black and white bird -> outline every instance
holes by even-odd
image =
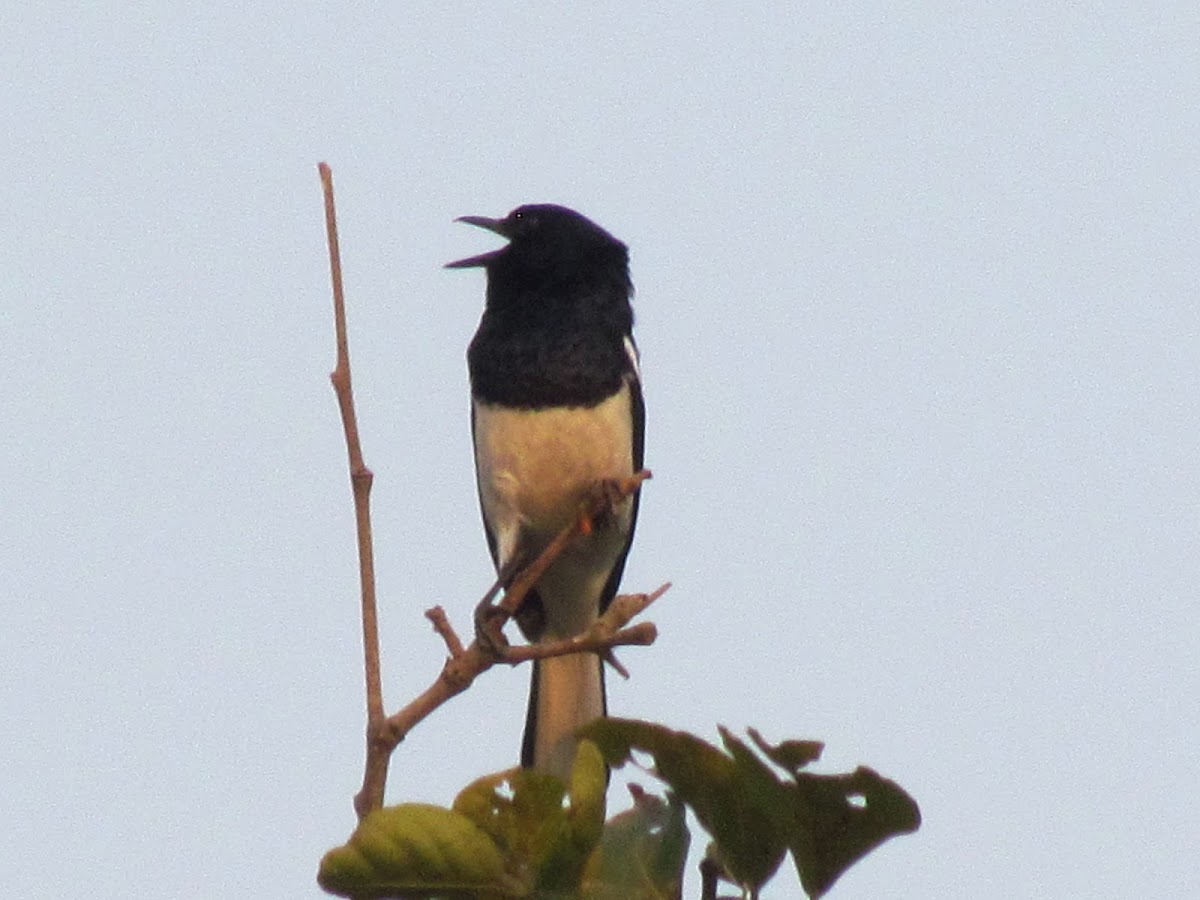
[[[500,220],[467,215],[457,220],[490,230],[509,240],[503,248],[448,264],[450,268],[484,267],[487,275],[486,307],[467,354],[472,396],[472,426],[477,484],[488,546],[498,572],[505,572],[514,559],[529,562],[580,511],[580,505],[600,480],[628,477],[643,466],[644,412],[637,350],[632,337],[633,316],[627,246],[584,216],[558,205],[538,204],[519,207]],[[639,506],[636,494],[556,560],[526,598],[517,621],[531,641],[568,638],[584,632],[615,597],[632,539]],[[592,652],[535,661],[522,752],[522,765],[567,777],[576,750],[575,729],[606,713],[602,660]]]

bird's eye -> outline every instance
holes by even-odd
[[[538,218],[536,215],[524,210],[517,210],[510,215],[519,231],[523,233],[527,233],[537,228],[538,224]]]

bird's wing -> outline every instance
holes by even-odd
[[[626,338],[626,351],[631,361],[631,368],[627,378],[630,394],[630,407],[632,419],[632,469],[635,474],[644,467],[645,406],[641,384],[639,358],[636,346],[631,336]],[[624,545],[606,583],[601,597],[600,611],[606,610],[617,591],[622,577],[626,561],[635,533],[640,501],[640,490],[633,495],[629,528]]]
[[[498,544],[494,529],[488,518],[483,496],[483,491],[479,473],[478,462],[475,456],[476,438],[476,404],[472,400],[471,407],[471,416],[470,420],[471,428],[473,461],[476,469],[476,478],[478,501],[485,532],[488,548],[495,567],[499,572],[500,562],[498,558]]]

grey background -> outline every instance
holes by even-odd
[[[910,790],[923,806],[923,830],[887,845],[845,876],[834,897],[1178,897],[1198,895],[1198,764],[1197,202],[1200,14],[1194,4],[1008,4],[410,4],[88,5],[9,8],[0,29],[3,198],[0,556],[0,864],[8,897],[316,897],[316,861],[349,833],[361,762],[362,699],[352,518],[340,426],[328,381],[333,345],[317,161],[335,167],[359,409],[374,491],[387,703],[395,708],[436,675],[444,652],[420,612],[441,601],[462,628],[490,573],[474,495],[463,353],[482,308],[482,277],[439,267],[495,243],[450,219],[548,200],[579,208],[630,244],[649,413],[649,485],[625,586],[676,585],[652,613],[663,634],[654,648],[621,654],[635,678],[612,686],[611,708],[715,737],[716,723],[828,741],[823,772],[869,763]],[[527,672],[494,672],[415,733],[394,760],[390,798],[447,802],[470,778],[516,759]],[[795,876],[785,868],[768,897],[796,896]]]

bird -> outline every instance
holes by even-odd
[[[632,286],[626,245],[580,213],[556,204],[526,204],[499,218],[465,215],[455,220],[494,232],[508,241],[502,248],[446,264],[447,269],[482,268],[487,272],[484,311],[467,352],[476,483],[488,548],[499,577],[535,557],[574,516],[598,483],[638,473],[643,467],[645,418],[638,349],[633,338]],[[615,597],[634,535],[640,496],[635,492],[558,557],[526,596],[516,619],[526,638],[535,643],[573,637],[587,630]],[[534,660],[520,764],[568,780],[577,747],[576,729],[607,713],[602,659],[592,651]]]

